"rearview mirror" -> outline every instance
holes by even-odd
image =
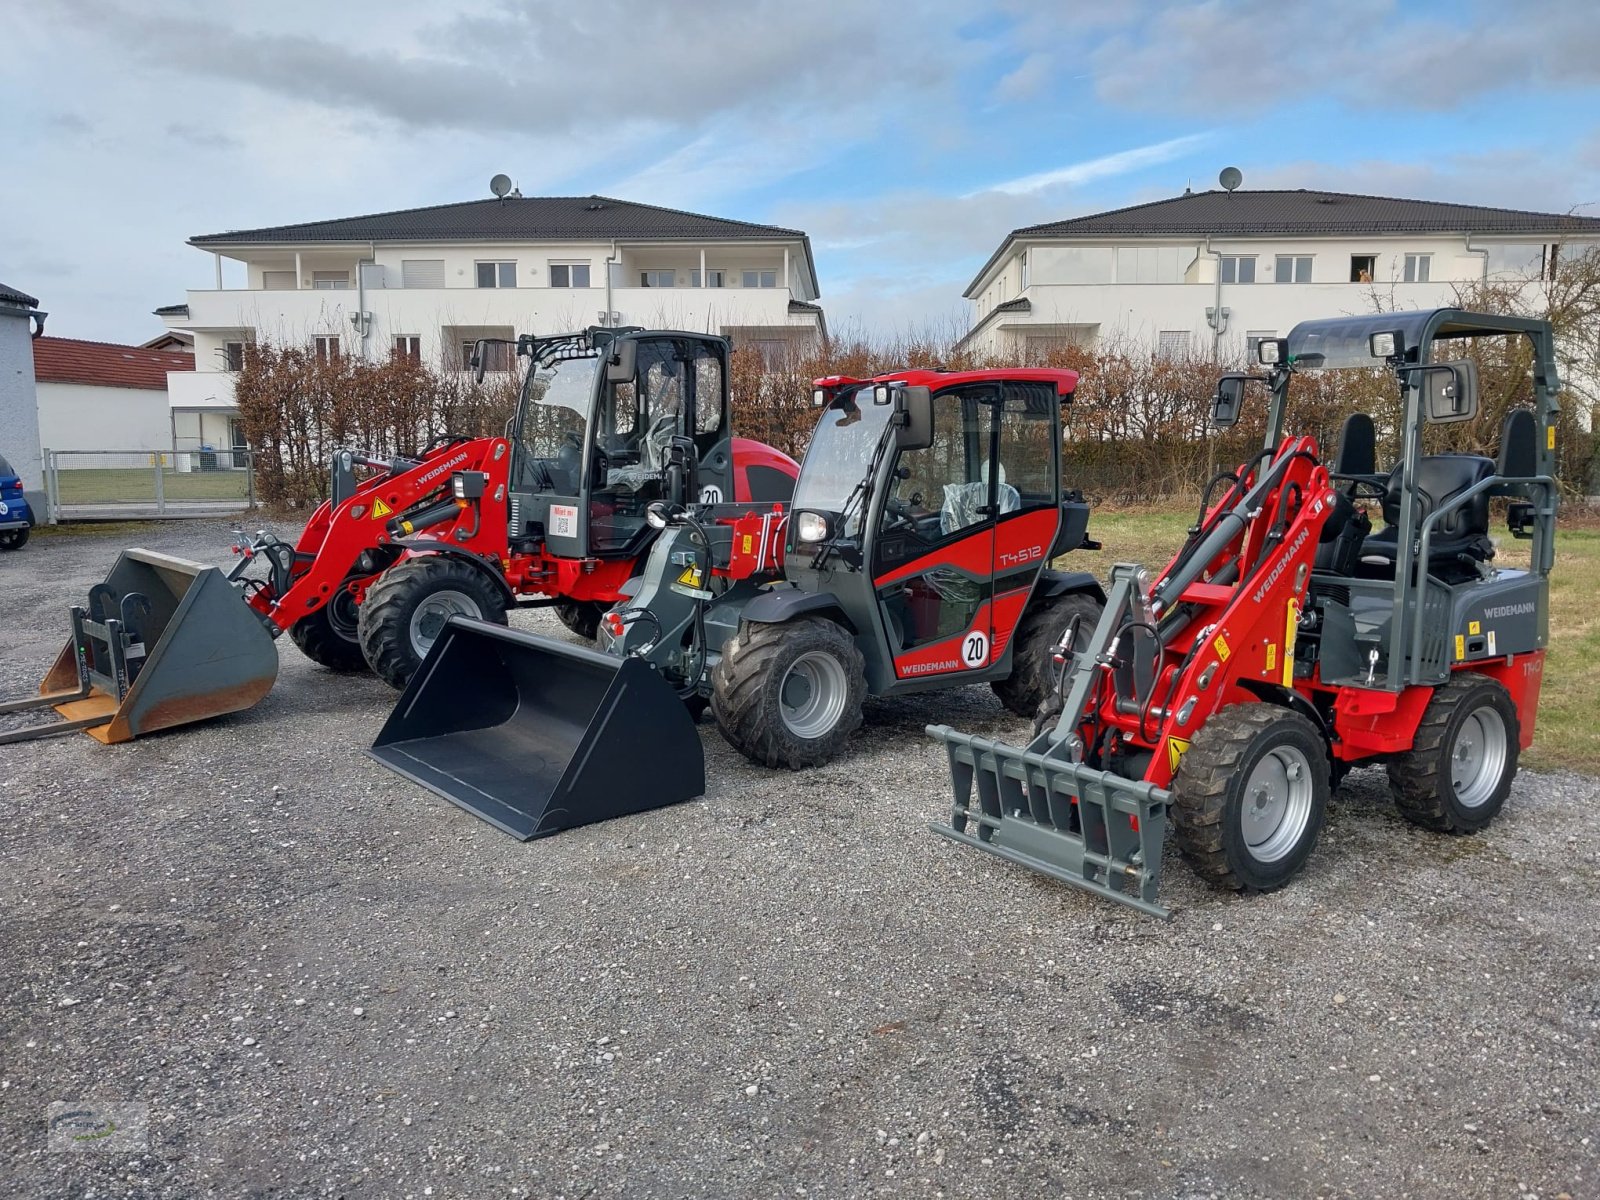
[[[895,433],[896,445],[899,450],[916,450],[931,447],[933,442],[932,390],[926,386],[908,386],[896,389],[895,396],[897,423]]]
[[[1466,421],[1476,416],[1478,399],[1476,365],[1471,359],[1421,366],[1424,412],[1428,422],[1443,423]]]
[[[623,338],[612,341],[606,359],[606,379],[608,383],[624,383],[633,381],[636,373],[637,342],[630,338]]]
[[[1246,376],[1239,374],[1226,374],[1219,379],[1212,406],[1211,422],[1214,427],[1224,429],[1234,426],[1238,421],[1243,404]]]
[[[474,343],[470,364],[474,371],[474,378],[477,383],[483,383],[486,373],[488,356],[487,351],[488,339],[477,339]]]

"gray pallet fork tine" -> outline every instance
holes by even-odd
[[[703,746],[692,718],[675,689],[641,657],[620,658],[475,619],[452,617],[394,708],[368,754],[378,762],[519,839],[528,840],[607,819],[652,810],[700,796],[705,786]]]

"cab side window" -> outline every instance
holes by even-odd
[[[1004,402],[998,413],[1001,426],[999,445],[999,471],[1000,493],[996,500],[1001,514],[1043,506],[1053,506],[1056,502],[1056,462],[1054,410],[1061,401],[1050,385],[1008,384],[1004,390]]]
[[[900,452],[897,459],[890,500],[883,514],[884,527],[911,522],[917,534],[925,540],[938,540],[988,518],[982,510],[988,437],[986,410],[971,393],[951,391],[933,397],[933,443],[927,448]]]

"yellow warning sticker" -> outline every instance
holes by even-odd
[[[692,565],[684,570],[677,579],[679,583],[692,588],[701,588],[701,574],[698,566]]]
[[[1269,672],[1276,670],[1277,654],[1277,645],[1274,643],[1268,643],[1266,647],[1265,664],[1265,670]]]
[[[749,555],[753,553],[753,535],[742,535],[742,554]]]
[[[1481,631],[1481,625],[1479,621],[1470,621],[1468,628],[1468,634],[1474,636],[1478,635]]]
[[[1465,659],[1465,636],[1459,634],[1455,636],[1455,657],[1457,661],[1461,661]]]
[[[1547,448],[1554,451],[1556,443],[1556,430],[1553,425],[1547,428]]]
[[[381,499],[375,499],[372,506],[372,515],[373,519],[380,519],[392,515],[393,509]]]
[[[1182,757],[1190,747],[1189,741],[1169,736],[1167,750],[1170,769],[1175,772],[1178,768]]]
[[[1219,634],[1214,641],[1214,648],[1220,660],[1226,662],[1230,656],[1231,652],[1229,647],[1223,636]]]

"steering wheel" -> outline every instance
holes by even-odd
[[[921,492],[914,492],[908,499],[902,499],[896,496],[889,496],[885,502],[885,512],[891,519],[885,526],[886,530],[915,526],[915,515],[914,510],[922,504],[923,498]]]
[[[1330,473],[1331,479],[1347,483],[1346,494],[1352,499],[1367,498],[1381,500],[1385,498],[1388,488],[1388,475],[1349,475]]]

